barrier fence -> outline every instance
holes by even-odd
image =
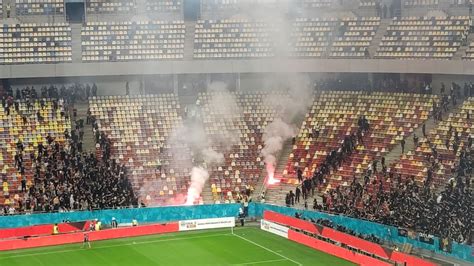
[[[149,223],[161,223],[173,221],[227,217],[237,217],[241,204],[214,204],[212,205],[182,206],[147,208],[122,209],[91,211],[84,211],[65,213],[55,213],[9,216],[0,216],[0,228],[16,228],[36,225],[60,223],[66,220],[73,222],[98,219],[105,223],[109,223],[114,216],[118,223],[130,223],[132,219],[138,220],[140,224]],[[406,243],[410,244],[417,248],[421,248],[427,250],[440,254],[474,263],[474,259],[471,246],[459,244],[455,242],[450,242],[450,252],[441,250],[440,245],[441,240],[435,237],[418,234],[401,234],[398,228],[368,221],[337,215],[306,210],[298,210],[281,206],[258,203],[250,203],[248,212],[250,217],[263,217],[264,211],[268,210],[290,216],[294,216],[295,212],[302,213],[304,218],[325,219],[332,221],[335,225],[341,225],[359,234],[373,235],[390,243],[400,245]]]

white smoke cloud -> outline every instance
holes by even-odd
[[[192,166],[191,175],[191,182],[187,193],[186,204],[191,205],[198,200],[207,181],[210,175],[208,168],[216,165],[223,164],[225,160],[224,153],[240,142],[240,131],[238,128],[238,124],[242,111],[237,102],[234,94],[230,93],[227,89],[227,84],[220,82],[213,82],[208,89],[210,98],[206,104],[200,103],[197,105],[198,113],[201,113],[201,117],[191,117],[187,119],[180,125],[176,127],[169,139],[169,145],[172,151],[172,156],[173,160],[184,157],[183,149],[174,149],[173,147],[187,145],[191,150],[195,160],[187,163]],[[215,129],[210,129],[205,127],[212,126],[213,121],[217,124]],[[225,127],[220,125],[225,123]]]
[[[266,165],[266,170],[271,182],[274,177],[278,154],[282,149],[285,142],[289,139],[296,136],[298,132],[298,127],[301,121],[299,121],[304,115],[313,101],[313,90],[309,77],[303,74],[288,74],[282,75],[278,78],[266,81],[266,85],[269,89],[284,88],[286,93],[282,95],[276,94],[271,95],[265,99],[264,104],[273,108],[276,112],[274,120],[265,128],[263,137],[264,147],[261,152]]]
[[[198,200],[202,192],[204,186],[206,182],[209,178],[209,175],[208,170],[202,167],[193,167],[192,171],[191,172],[191,182],[190,186],[188,189],[188,191],[185,205],[193,205],[196,200]]]

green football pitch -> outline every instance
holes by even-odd
[[[92,249],[82,248],[82,243],[78,244],[2,252],[0,252],[0,265],[11,266],[35,266],[39,265],[52,266],[83,265],[122,265],[126,266],[139,265],[268,265],[276,266],[283,265],[329,265],[334,266],[355,265],[349,262],[315,250],[261,230],[255,227],[234,228],[234,234],[231,233],[231,229],[224,229],[186,232],[140,237],[92,242]]]

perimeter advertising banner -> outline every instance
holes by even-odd
[[[288,232],[289,228],[286,227],[272,222],[267,221],[262,219],[261,222],[261,229],[268,232],[278,235],[285,238],[288,238]]]
[[[224,228],[235,227],[235,218],[233,217],[225,217],[223,218],[213,218],[207,219],[189,220],[179,221],[179,231],[183,231],[200,230],[207,229]]]

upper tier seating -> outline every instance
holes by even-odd
[[[120,14],[134,12],[136,8],[135,0],[86,0],[87,13],[92,14]]]
[[[71,131],[71,122],[68,117],[61,114],[64,111],[60,103],[55,111],[52,100],[44,99],[44,107],[41,106],[40,101],[33,101],[31,106],[28,110],[28,105],[26,101],[19,102],[18,111],[12,105],[9,109],[9,116],[4,108],[0,108],[0,147],[0,167],[2,178],[6,178],[7,191],[3,185],[3,193],[0,194],[0,204],[11,205],[18,207],[18,198],[25,198],[21,190],[21,181],[24,176],[26,178],[28,189],[33,183],[34,169],[30,154],[38,155],[38,144],[41,143],[45,144],[48,135],[54,138],[56,142],[64,144],[65,140],[64,130]],[[23,164],[25,167],[25,172],[23,176],[17,170],[15,166],[15,156],[17,152],[17,144],[19,140],[22,143],[24,148]],[[37,111],[41,114],[43,121],[38,120]],[[23,122],[25,117],[26,123]]]
[[[16,14],[20,16],[25,15],[60,15],[64,14],[64,0],[16,0]]]
[[[335,38],[332,44],[330,56],[335,58],[340,57],[346,58],[351,57],[365,57],[366,51],[369,47],[372,40],[375,35],[379,25],[380,25],[380,17],[370,17],[366,18],[362,18],[345,18],[340,22],[338,30],[338,37]]]
[[[72,62],[71,31],[69,24],[63,23],[46,24],[26,23],[25,24],[5,25],[0,29],[0,64],[52,63]]]
[[[0,18],[4,17],[3,16],[3,2],[2,1],[4,0],[0,0]]]
[[[376,7],[376,3],[378,3],[374,0],[360,0],[359,3],[359,7],[362,8],[374,8]]]
[[[434,99],[432,96],[397,93],[385,93],[379,92],[368,94],[361,92],[331,91],[322,93],[315,101],[310,112],[306,115],[306,119],[303,123],[295,145],[283,174],[295,175],[297,167],[301,169],[305,177],[311,177],[315,171],[325,159],[330,151],[338,149],[344,138],[356,132],[358,127],[357,121],[360,116],[365,116],[369,122],[370,130],[363,139],[365,145],[359,145],[356,150],[342,166],[332,176],[329,183],[333,185],[340,184],[353,175],[365,171],[368,165],[375,156],[382,156],[390,150],[402,137],[410,132],[426,119],[431,110]]]
[[[186,192],[188,186],[190,169],[186,165],[182,165],[178,162],[189,162],[191,154],[187,146],[175,147],[170,147],[168,140],[174,128],[182,123],[181,117],[178,115],[179,105],[177,96],[173,94],[160,94],[162,95],[126,96],[107,96],[93,97],[90,101],[91,114],[96,117],[100,131],[104,133],[112,143],[112,157],[128,167],[132,185],[138,197],[147,204],[159,205],[173,203],[169,200],[178,194]],[[176,151],[178,149],[182,150],[181,155],[172,161],[172,150]]]
[[[465,56],[463,56],[463,59],[468,60],[474,60],[474,42],[471,42],[469,45],[468,50],[467,48]]]
[[[238,6],[241,0],[202,0],[202,6],[204,10],[212,10],[231,9],[236,9]]]
[[[375,58],[421,59],[451,59],[466,38],[469,28],[469,17],[465,16],[458,17],[413,17],[395,18],[387,29],[387,33],[383,38]]]
[[[182,59],[184,55],[185,26],[183,21],[174,21],[170,22],[158,21],[150,21],[146,22],[89,22],[84,25],[82,29],[82,58],[84,62],[113,61],[159,60],[171,60]]]
[[[336,28],[339,22],[336,18],[315,18],[311,19],[307,18],[300,18],[295,20],[290,27],[292,27],[290,45],[290,54],[297,57],[321,57],[325,55],[332,40]]]
[[[439,2],[439,0],[405,0],[404,2],[404,6],[408,8],[415,7],[434,7],[438,6]]]
[[[332,6],[333,2],[332,0],[299,0],[303,8],[328,8]]]
[[[266,126],[272,122],[277,111],[264,100],[269,98],[269,92],[237,93],[227,94],[223,95],[216,92],[214,93],[203,93],[199,95],[198,101],[198,105],[202,107],[202,114],[206,131],[211,138],[216,134],[222,136],[222,132],[231,133],[238,132],[239,138],[230,150],[224,150],[224,147],[214,147],[216,150],[224,153],[225,162],[219,165],[212,166],[211,173],[210,182],[215,201],[228,201],[232,202],[234,198],[245,191],[246,187],[255,187],[258,181],[262,181],[262,172],[264,168],[264,161],[261,154],[261,150],[264,144],[262,138]],[[218,112],[218,110],[209,110],[209,103],[217,100],[235,103],[232,110],[237,109],[241,112]],[[284,101],[287,94],[280,92],[272,92],[271,95],[278,101]],[[215,97],[224,97],[229,99],[213,98]]]
[[[182,9],[182,0],[147,0],[146,3],[146,10],[149,12],[161,12],[178,11]]]
[[[347,17],[342,19],[332,18],[299,18],[292,22],[291,28],[290,55],[298,57],[324,57],[328,56],[334,58],[361,58],[366,56],[365,52],[368,48],[380,24],[380,17],[371,17],[351,18]]]
[[[468,146],[468,138],[472,133],[473,126],[474,98],[470,98],[465,101],[460,110],[455,113],[451,113],[446,121],[440,122],[437,127],[428,134],[427,138],[420,137],[419,144],[415,151],[409,151],[401,156],[401,158],[391,166],[391,172],[396,175],[401,174],[403,180],[413,176],[416,182],[423,183],[427,177],[428,171],[433,162],[433,158],[430,159],[433,153],[433,148],[437,151],[438,157],[436,161],[440,165],[432,173],[433,182],[436,187],[440,187],[445,184],[455,166],[459,165],[459,156],[462,149]],[[459,145],[456,152],[454,151],[455,147],[454,142],[456,133],[459,139]]]
[[[270,25],[263,22],[233,19],[227,20],[201,20],[197,22],[195,31],[194,50],[194,59],[216,59],[274,57],[274,45],[272,39]]]

